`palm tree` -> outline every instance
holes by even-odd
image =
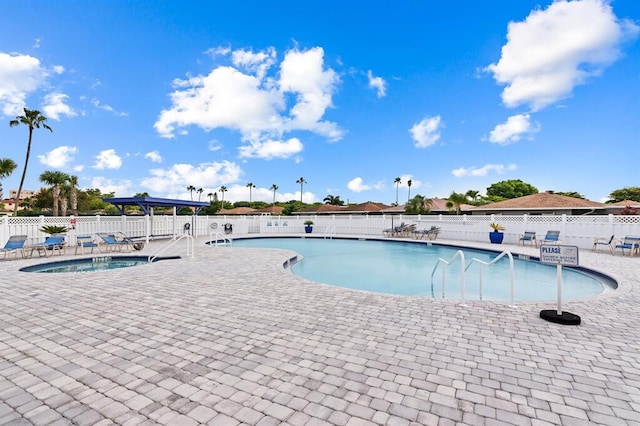
[[[215,194],[211,192],[210,191],[207,195],[209,198],[211,203],[212,201],[213,203],[213,198]]]
[[[204,189],[202,188],[200,188],[197,190],[198,194],[198,201],[201,201],[201,197],[203,192],[204,192]]]
[[[455,208],[456,214],[460,214],[461,212],[461,205],[464,204],[468,201],[466,194],[456,193],[454,190],[451,195],[448,198],[446,205],[449,208]]]
[[[398,192],[399,184],[401,183],[401,179],[400,177],[396,177],[394,180],[394,182],[396,185],[396,199],[395,204],[397,207],[398,203]]]
[[[270,188],[270,190],[272,190],[274,194],[273,197],[273,207],[275,207],[276,193],[279,187],[277,186],[279,185],[273,184],[272,185]]]
[[[70,177],[64,184],[60,186],[60,193],[59,197],[60,203],[60,212],[61,216],[66,216],[68,208],[69,202],[69,198],[71,191],[71,187],[69,183]]]
[[[27,108],[23,108],[24,112],[24,116],[17,116],[16,119],[9,122],[10,127],[15,127],[22,123],[28,126],[29,131],[26,155],[24,167],[20,182],[16,196],[14,208],[14,214],[16,216],[21,193],[25,178],[30,154],[33,132],[34,128],[39,128],[41,127],[52,132],[52,128],[45,123],[47,118],[41,114],[39,110],[28,110]]]
[[[255,188],[255,185],[251,182],[247,183],[246,186],[247,188],[248,186],[250,194],[249,203],[251,206],[252,200],[252,188]]]
[[[412,181],[410,178],[407,182],[408,190],[408,203],[410,199],[410,190],[412,185]]]
[[[53,216],[58,216],[58,211],[61,188],[71,177],[65,173],[58,171],[45,171],[39,177],[40,181],[52,187],[53,205]]]
[[[300,184],[301,189],[300,197],[300,201],[302,204],[303,190],[303,185],[308,182],[303,178],[305,177],[301,177],[295,182],[299,184]]]
[[[3,194],[2,185],[1,180],[11,175],[17,166],[17,164],[12,159],[6,158],[1,158],[0,161],[0,200],[4,199]]]
[[[426,214],[430,212],[432,204],[432,200],[423,196],[418,194],[408,202],[407,208],[404,210],[408,214]]]
[[[77,216],[78,214],[77,200],[78,201],[77,193],[78,177],[73,175],[69,177],[70,191],[69,198],[71,210],[73,215]]]
[[[228,191],[227,187],[225,186],[221,186],[219,190],[221,192],[222,196],[221,203],[222,201],[222,207],[224,203],[224,193]]]
[[[330,205],[342,206],[344,203],[340,198],[340,196],[327,195],[323,200],[324,203]]]
[[[193,201],[193,191],[197,190],[196,189],[193,185],[188,185],[186,189],[190,192],[191,201]]]
[[[475,190],[468,190],[465,195],[466,195],[466,197],[470,199],[474,202],[476,202],[479,196],[479,191]]]

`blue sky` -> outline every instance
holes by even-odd
[[[472,189],[484,194],[489,184],[519,178],[541,190],[576,191],[597,202],[605,199],[612,190],[640,185],[640,46],[640,2],[633,0],[530,1],[520,0],[430,2],[332,1],[136,2],[98,0],[89,2],[27,0],[0,17],[0,120],[0,158],[13,158],[19,168],[3,182],[5,193],[18,186],[26,149],[27,128],[7,125],[26,106],[45,114],[54,132],[36,131],[24,190],[40,188],[38,177],[44,170],[60,170],[78,176],[80,188],[97,188],[123,197],[146,191],[152,196],[190,199],[186,186],[203,187],[205,195],[226,185],[225,201],[249,200],[248,182],[253,182],[252,199],[272,202],[275,183],[279,202],[300,198],[299,177],[305,177],[303,201],[320,201],[329,194],[350,202],[378,201],[390,204],[396,200],[395,177],[401,177],[399,202],[407,201],[407,180],[412,179],[411,194],[439,197]]]

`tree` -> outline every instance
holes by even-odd
[[[431,212],[432,200],[423,196],[419,194],[407,202],[407,208],[405,209],[405,213],[410,214],[427,214]]]
[[[455,209],[457,215],[461,213],[461,205],[466,203],[468,200],[465,194],[457,193],[454,190],[451,195],[450,195],[447,200],[446,206],[451,209],[451,208]]]
[[[251,182],[247,183],[246,186],[247,188],[248,186],[250,195],[249,200],[250,205],[252,202],[252,188],[255,188],[255,185]]]
[[[327,195],[323,200],[324,203],[330,205],[342,206],[344,205],[344,201],[340,200],[340,196]]]
[[[412,180],[410,178],[407,182],[408,190],[408,194],[407,203],[409,202],[410,198],[410,192],[412,184]]]
[[[214,201],[213,200],[214,193],[210,192],[206,195],[209,197],[210,201],[210,203]]]
[[[478,200],[479,194],[480,192],[476,190],[468,190],[465,194],[465,196],[473,202],[475,202]]]
[[[202,188],[200,188],[197,190],[198,194],[198,201],[201,201],[201,197],[203,192],[204,192],[204,189]]]
[[[221,201],[224,205],[224,193],[228,191],[227,187],[225,186],[221,186],[219,190],[222,196],[221,199]]]
[[[640,202],[640,187],[625,187],[622,189],[614,190],[609,194],[610,200],[606,203],[613,203],[627,200],[636,201]]]
[[[190,192],[191,201],[193,201],[193,192],[197,189],[192,185],[188,185],[186,189]]]
[[[398,194],[399,184],[401,183],[401,179],[400,177],[396,177],[394,180],[394,182],[396,185],[396,199],[395,204],[397,207],[398,203]]]
[[[17,164],[12,159],[6,158],[0,158],[0,200],[4,199],[1,180],[11,175],[16,168],[17,168]]]
[[[276,192],[278,189],[279,188],[278,185],[274,184],[272,184],[273,185],[269,188],[273,191],[273,206],[275,206],[276,194]]]
[[[39,110],[28,110],[27,108],[23,108],[24,112],[24,116],[17,116],[16,119],[9,122],[10,127],[14,127],[24,123],[29,128],[27,148],[24,166],[15,201],[14,210],[14,216],[17,212],[18,206],[22,189],[26,175],[27,168],[30,154],[33,132],[34,129],[44,128],[52,132],[52,128],[46,124],[47,118],[41,114]]]
[[[556,194],[564,196],[582,199],[585,199],[585,197],[581,194],[577,192],[573,191],[571,192],[553,192]]]
[[[296,183],[300,184],[301,189],[300,194],[300,201],[302,204],[303,191],[303,187],[304,183],[308,183],[307,182],[304,178],[305,177],[300,177],[297,181],[296,179]]]
[[[70,176],[65,173],[58,171],[45,171],[39,176],[40,181],[52,187],[53,203],[53,207],[52,211],[54,216],[58,216],[59,202],[60,198],[61,186],[65,185],[70,178]]]
[[[69,177],[70,194],[69,195],[70,207],[73,215],[76,216],[78,215],[78,191],[77,193],[78,177],[73,175]]]
[[[506,199],[518,198],[524,196],[538,193],[538,189],[533,186],[518,179],[519,180],[507,180],[492,184],[491,186],[487,188],[487,197],[502,197]]]

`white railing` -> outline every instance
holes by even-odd
[[[333,238],[335,234],[335,226],[329,226],[325,228],[325,229],[323,237],[325,239],[333,239]]]
[[[437,269],[440,263],[445,264],[442,268],[442,298],[445,298],[446,268],[457,258],[460,257],[461,269],[460,275],[461,283],[461,305],[465,307],[465,258],[464,253],[459,249],[451,258],[449,261],[439,257],[435,265],[431,274],[431,285],[432,297],[435,297],[434,286],[434,276]]]
[[[232,244],[232,239],[227,237],[221,233],[220,232],[210,233],[208,245],[209,244],[210,247],[216,247],[220,245],[227,246],[231,246]],[[219,242],[222,241],[222,243]]]
[[[187,240],[187,251],[186,256],[193,258],[194,256],[194,239],[191,235],[183,234],[172,239],[166,244],[162,246],[157,250],[153,253],[148,256],[148,262],[152,262],[156,259],[162,254],[182,240],[185,239]]]
[[[483,266],[490,266],[494,264],[498,261],[505,256],[507,256],[509,260],[510,280],[510,307],[515,307],[514,296],[514,262],[512,254],[508,251],[504,251],[495,258],[490,262],[486,262],[473,257],[465,269],[465,273],[474,263],[479,263],[479,299],[482,300],[483,294]]]

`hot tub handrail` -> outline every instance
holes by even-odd
[[[482,299],[482,292],[483,272],[482,265],[489,266],[493,265],[503,257],[507,256],[509,260],[510,274],[510,307],[516,307],[514,301],[514,264],[513,255],[508,251],[504,251],[495,258],[491,262],[486,262],[482,260],[476,258],[472,258],[468,265],[466,266],[465,271],[468,270],[471,265],[475,263],[480,263],[479,270],[479,295]]]
[[[219,245],[219,241],[222,240],[222,244],[220,245],[227,246],[232,246],[232,239],[228,237],[227,237],[218,231],[210,233],[209,247],[216,247]]]
[[[431,281],[432,297],[435,297],[434,290],[434,275],[436,271],[439,264],[443,263],[444,265],[442,269],[442,298],[446,297],[445,296],[445,292],[446,270],[447,266],[451,264],[459,256],[461,263],[461,305],[465,307],[465,259],[463,250],[458,250],[448,261],[442,258],[438,258],[436,263],[431,274]]]
[[[194,258],[194,238],[190,235],[186,234],[182,234],[182,235],[172,238],[168,243],[162,246],[157,250],[153,253],[148,256],[148,262],[152,262],[160,255],[183,239],[187,238],[187,252],[186,256]]]

